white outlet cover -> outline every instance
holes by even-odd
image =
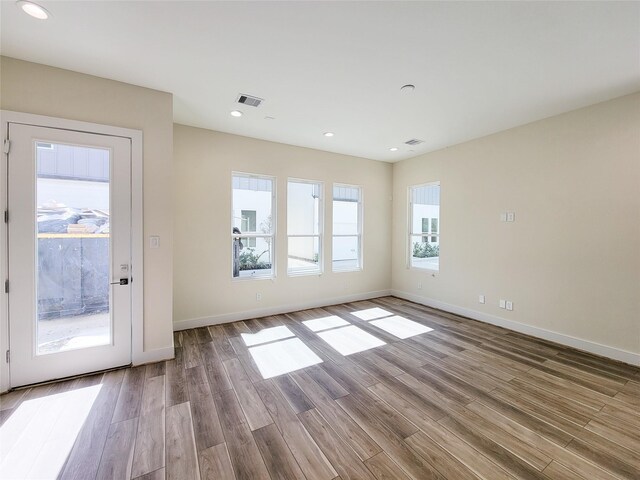
[[[478,298],[479,303],[481,304],[485,304],[486,301],[485,296],[486,295],[479,295]]]
[[[510,222],[514,222],[515,220],[515,213],[513,212],[507,212],[507,221]]]
[[[499,302],[499,307],[504,309],[505,307],[506,309],[506,301],[502,299],[500,299]]]
[[[500,221],[505,222],[507,221],[507,214],[508,213],[504,212],[500,214]]]
[[[149,239],[150,248],[155,249],[159,248],[160,246],[160,237],[158,236],[150,236]]]
[[[513,309],[513,303],[511,301],[507,301],[506,304],[506,309],[510,311],[514,310]]]

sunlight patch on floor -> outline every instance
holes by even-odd
[[[373,308],[352,312],[351,314],[363,320],[367,321],[389,316],[393,315],[393,313],[378,307]]]
[[[385,342],[357,327],[353,326],[349,326],[317,333],[321,338],[341,354],[345,356],[355,353],[378,347],[386,344]]]
[[[314,332],[318,332],[324,330],[341,326],[349,325],[350,323],[335,315],[325,317],[311,320],[303,321],[303,324]]]
[[[433,329],[419,323],[400,316],[394,316],[372,321],[369,323],[401,339],[405,339],[413,336],[432,331]]]
[[[322,363],[322,359],[318,356],[298,338],[294,338],[249,348],[250,353],[264,379],[270,378],[298,370],[315,364]]]
[[[242,333],[241,336],[246,346],[250,347],[256,345],[287,338],[294,337],[295,335],[287,326],[277,326],[264,329],[252,334]]]
[[[103,385],[96,385],[50,396],[24,401],[0,428],[0,479],[28,478],[39,479],[56,479],[59,474],[90,411]]]

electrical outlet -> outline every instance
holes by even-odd
[[[514,222],[515,220],[515,213],[513,212],[507,212],[507,222]]]
[[[149,239],[150,248],[155,249],[159,248],[160,246],[160,237],[158,236],[150,236]]]
[[[507,214],[506,212],[502,212],[500,215],[500,221],[505,222],[507,221]]]
[[[504,299],[500,299],[499,302],[499,307],[505,309],[506,307],[506,301]]]
[[[260,293],[256,293],[256,301],[261,301],[262,297],[262,294]]]
[[[485,296],[486,295],[479,295],[478,298],[479,303],[481,304],[485,304],[486,301]]]
[[[417,287],[419,291],[420,290],[421,290],[423,286],[423,285],[422,283],[418,283]]]
[[[513,309],[513,302],[511,301],[506,301],[506,309],[510,311],[514,310]]]

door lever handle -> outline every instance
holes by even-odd
[[[112,285],[128,285],[129,283],[129,279],[127,278],[123,278],[118,281],[109,283]]]

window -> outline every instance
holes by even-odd
[[[241,221],[242,225],[240,229],[242,233],[243,232],[256,232],[256,210],[241,210]],[[247,246],[255,248],[256,246],[256,238],[249,238],[247,241]]]
[[[409,266],[416,268],[421,268],[439,271],[439,247],[440,193],[440,184],[438,182],[409,188],[410,229],[409,236]]]
[[[437,234],[438,230],[438,218],[422,218],[422,234]],[[421,238],[423,243],[431,242],[433,243],[437,242],[437,236],[431,236],[429,240],[429,235],[425,235]]]
[[[271,177],[239,173],[232,173],[232,230],[231,234],[232,254],[232,267],[233,277],[240,278],[269,278],[275,276],[275,269],[273,264],[275,232],[275,179]]]
[[[360,270],[362,265],[361,251],[362,241],[362,199],[361,188],[357,186],[334,184],[333,191],[333,232],[332,255],[333,272]]]
[[[288,271],[289,275],[319,274],[322,270],[322,210],[323,204],[321,183],[302,180],[289,180],[288,184],[287,205],[288,261]]]

